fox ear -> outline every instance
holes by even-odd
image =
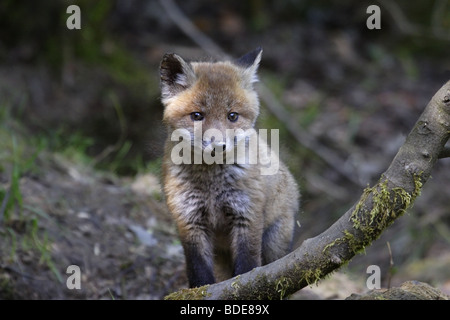
[[[244,55],[236,60],[236,64],[244,68],[242,75],[243,76],[244,84],[250,87],[252,86],[252,84],[258,81],[257,71],[261,60],[262,52],[263,51],[261,47],[259,47],[254,50]]]
[[[160,77],[162,97],[163,100],[170,98],[188,88],[192,85],[195,80],[195,76],[194,72],[189,64],[184,61],[181,57],[173,53],[166,53],[163,58],[160,65]]]

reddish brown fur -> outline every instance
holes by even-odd
[[[294,218],[298,210],[298,188],[293,178],[282,162],[274,175],[261,175],[261,164],[174,164],[171,154],[172,149],[177,142],[171,141],[170,136],[175,129],[186,129],[192,134],[196,120],[192,119],[191,113],[201,113],[204,117],[201,121],[203,132],[211,128],[217,129],[225,135],[225,129],[252,129],[259,112],[259,103],[252,85],[256,78],[256,71],[261,55],[261,50],[252,53],[241,61],[247,62],[244,66],[228,62],[206,63],[187,63],[181,58],[172,54],[166,55],[161,65],[162,100],[165,106],[164,120],[169,132],[163,163],[164,189],[168,206],[176,222],[179,235],[185,251],[188,277],[191,287],[209,283],[248,271],[254,267],[276,260],[290,250],[295,223]],[[231,112],[239,114],[238,120],[233,122],[226,118]],[[230,141],[225,141],[226,147],[230,148]]]

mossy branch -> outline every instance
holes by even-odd
[[[450,81],[448,81],[432,98],[390,165],[377,184],[364,190],[359,200],[344,215],[325,231],[316,237],[305,240],[300,247],[288,255],[268,265],[256,268],[249,272],[222,282],[194,289],[185,289],[167,296],[168,299],[282,299],[310,284],[315,283],[344,264],[379,237],[381,233],[411,206],[420,194],[422,187],[428,179],[435,164],[444,151],[446,143],[450,136]]]

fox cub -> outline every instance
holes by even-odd
[[[257,81],[257,71],[263,50],[259,48],[232,62],[186,62],[178,55],[170,53],[164,55],[160,68],[162,101],[165,107],[163,121],[168,130],[163,163],[163,183],[167,204],[175,221],[185,254],[187,273],[190,287],[197,287],[244,273],[254,268],[271,262],[285,255],[291,250],[295,223],[295,218],[299,204],[299,190],[292,176],[273,151],[273,140],[271,152],[253,128],[259,112],[259,101],[252,84]],[[260,153],[259,161],[250,161],[252,156],[251,141],[255,136],[258,144],[258,150],[266,148],[271,155]],[[188,149],[179,149],[180,138],[187,140]],[[276,170],[263,171],[276,164]],[[244,152],[237,150],[242,145]],[[183,162],[179,159],[183,152]],[[173,136],[178,131],[182,134]]]

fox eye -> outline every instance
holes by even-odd
[[[228,115],[228,120],[230,120],[232,122],[236,122],[238,120],[239,114],[235,112],[230,112]]]
[[[196,121],[200,121],[204,119],[204,117],[202,113],[198,112],[193,112],[190,114],[191,120]]]

